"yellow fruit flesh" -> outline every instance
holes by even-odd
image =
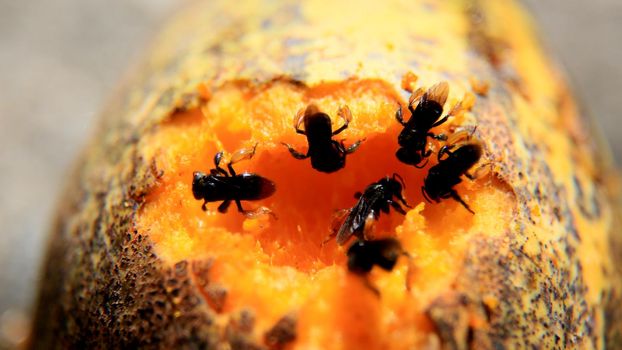
[[[165,173],[150,195],[138,218],[138,230],[149,234],[159,256],[172,264],[183,259],[215,259],[208,278],[229,290],[221,320],[226,323],[228,313],[247,308],[259,315],[255,335],[259,337],[284,315],[291,312],[298,313],[297,347],[376,348],[422,345],[431,329],[423,315],[426,306],[454,280],[468,242],[475,235],[496,235],[506,231],[514,210],[513,194],[499,181],[486,176],[474,182],[467,180],[455,188],[477,214],[473,215],[452,199],[436,204],[423,203],[421,188],[426,171],[402,164],[394,157],[400,125],[393,119],[398,102],[404,103],[394,90],[379,81],[354,80],[302,89],[282,81],[259,88],[237,84],[218,89],[203,108],[175,114],[143,143],[146,157],[155,157],[157,167]],[[354,193],[385,176],[398,172],[406,182],[405,196],[413,208],[405,217],[397,213],[382,214],[373,231],[374,237],[395,236],[412,257],[410,292],[406,287],[410,261],[404,257],[392,272],[373,269],[367,284],[363,278],[348,273],[345,264],[347,246],[338,247],[334,241],[321,245],[329,234],[336,210],[355,205]],[[220,150],[231,152],[257,144],[255,158],[235,164],[236,170],[257,173],[275,182],[278,190],[271,198],[257,202],[242,202],[248,210],[261,205],[271,208],[279,218],[247,219],[232,206],[226,214],[216,212],[217,203],[208,203],[208,213],[201,211],[201,202],[193,198],[191,188],[193,170],[208,171],[213,167],[213,155]],[[302,152],[306,151],[306,138],[295,133],[292,121],[297,111],[312,103],[333,117],[333,125],[341,125],[336,111],[344,104],[350,108],[353,118],[349,128],[337,137],[348,145],[361,138],[366,138],[357,151],[347,157],[345,168],[330,175],[313,170],[309,161],[295,160],[280,142],[290,143]],[[380,297],[373,293],[370,284],[379,290]]]

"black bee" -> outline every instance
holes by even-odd
[[[427,139],[429,137],[439,140],[446,140],[445,135],[436,135],[429,130],[446,122],[449,116],[446,116],[439,120],[442,114],[444,105],[448,96],[449,87],[447,82],[441,82],[429,88],[419,99],[416,108],[413,108],[413,104],[417,99],[416,93],[412,95],[408,106],[411,116],[408,122],[404,122],[402,115],[402,109],[400,105],[396,113],[396,119],[404,128],[400,133],[398,137],[398,143],[400,147],[396,153],[396,157],[402,162],[416,167],[421,168],[427,164],[427,159],[430,155],[432,151],[427,148]],[[425,160],[424,164],[421,163]]]
[[[232,155],[231,160],[227,165],[229,172],[219,166],[223,156],[222,150],[216,154],[214,158],[215,168],[210,170],[210,175],[197,171],[193,173],[192,191],[195,199],[204,201],[201,208],[206,211],[206,202],[223,201],[218,208],[219,213],[225,213],[232,201],[235,201],[239,212],[243,213],[246,217],[253,217],[260,214],[272,213],[268,208],[262,207],[255,210],[249,211],[243,209],[240,200],[260,200],[271,196],[276,190],[275,184],[271,181],[263,177],[256,174],[246,172],[241,174],[236,174],[232,166],[233,164],[242,160],[252,158],[255,152],[256,144],[253,149],[244,149],[237,152]]]
[[[372,269],[374,265],[379,267],[386,271],[392,271],[401,255],[408,258],[408,268],[405,281],[407,290],[410,290],[413,268],[411,256],[403,249],[401,243],[397,240],[393,238],[386,238],[376,240],[358,240],[351,245],[347,252],[348,261],[347,262],[348,270],[353,273],[362,276],[366,276]],[[366,284],[378,297],[381,293],[366,279]]]
[[[354,195],[359,200],[353,208],[342,211],[347,214],[345,221],[341,224],[337,232],[333,231],[332,235],[329,238],[336,236],[336,240],[339,245],[343,245],[353,235],[360,239],[366,239],[365,226],[368,220],[374,220],[378,218],[381,212],[388,213],[391,207],[403,215],[407,214],[400,204],[400,203],[409,208],[410,207],[402,195],[402,190],[404,186],[402,178],[396,173],[391,177],[387,176],[368,186],[362,194],[359,192]]]
[[[337,135],[346,129],[351,119],[351,114],[348,107],[342,107],[337,114],[345,121],[344,125],[332,132],[332,123],[330,118],[327,114],[320,112],[315,105],[310,105],[304,110],[300,110],[294,119],[294,125],[296,132],[307,137],[308,145],[308,150],[306,154],[301,153],[297,151],[289,144],[283,143],[294,157],[301,160],[311,157],[311,166],[320,172],[331,173],[340,170],[345,166],[345,161],[346,155],[354,152],[360,145],[363,140],[359,140],[349,147],[345,147],[342,140],[340,143],[332,139],[333,136]],[[300,129],[300,125],[304,122],[304,130]]]
[[[359,274],[365,274],[371,271],[374,265],[375,265],[387,271],[391,271],[394,267],[399,257],[405,254],[399,241],[393,238],[385,238],[377,240],[358,240],[351,245],[347,252],[348,261],[347,264],[349,271]]]
[[[469,212],[474,213],[458,194],[453,187],[462,181],[460,177],[464,175],[472,180],[476,178],[467,172],[478,162],[482,155],[482,148],[480,144],[476,142],[462,142],[460,143],[452,143],[444,146],[439,150],[438,157],[438,164],[430,168],[428,174],[424,180],[424,184],[422,187],[422,192],[425,198],[429,202],[433,200],[439,203],[441,199],[452,198],[462,204]]]

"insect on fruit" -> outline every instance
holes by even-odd
[[[386,238],[375,240],[358,240],[351,245],[347,252],[348,262],[347,262],[349,271],[359,274],[365,274],[371,271],[374,265],[375,265],[387,271],[391,271],[394,267],[400,255],[406,254],[403,250],[399,241],[393,238]]]
[[[363,140],[359,140],[347,148],[342,142],[337,142],[331,138],[346,130],[351,119],[351,112],[347,106],[340,108],[338,114],[345,121],[344,125],[332,132],[332,123],[330,118],[326,113],[320,112],[318,108],[314,105],[309,105],[305,110],[301,109],[296,115],[294,119],[294,125],[296,132],[307,137],[308,145],[308,150],[306,154],[300,153],[288,144],[284,143],[294,158],[302,160],[310,157],[312,167],[320,172],[331,173],[340,170],[345,166],[345,161],[346,155],[354,152],[360,145]],[[300,125],[304,123],[304,130],[300,129]]]
[[[422,187],[422,192],[426,200],[430,202],[433,200],[438,203],[441,199],[452,198],[460,203],[470,212],[474,214],[473,210],[465,203],[455,190],[454,187],[462,181],[460,176],[464,175],[473,181],[475,177],[467,172],[480,160],[482,153],[482,148],[480,144],[473,141],[469,141],[471,135],[466,135],[466,141],[449,143],[440,149],[438,155],[438,163],[429,169],[428,174],[424,180],[424,184]],[[452,139],[464,138],[467,133],[466,130],[452,135]]]
[[[343,245],[351,236],[355,236],[360,239],[366,239],[366,226],[368,222],[378,219],[380,212],[389,213],[390,207],[392,207],[398,212],[405,216],[406,213],[401,204],[409,208],[410,207],[402,195],[402,190],[405,186],[403,180],[396,172],[392,177],[387,176],[368,186],[363,193],[358,192],[354,195],[358,200],[355,206],[350,209],[346,209],[341,211],[347,217],[340,226],[338,230],[334,230],[330,237],[327,240],[335,236],[338,244]]]
[[[365,276],[372,270],[373,266],[377,266],[386,271],[392,271],[396,264],[400,256],[404,256],[408,258],[409,264],[406,276],[406,289],[410,291],[412,266],[412,261],[410,256],[402,247],[401,243],[396,238],[384,238],[376,240],[358,240],[351,245],[348,249],[347,254],[348,259],[347,264],[349,271],[358,275]],[[378,290],[368,282],[367,286],[377,294],[379,294]]]
[[[219,213],[225,213],[232,201],[235,201],[239,212],[250,218],[263,214],[273,214],[267,207],[260,207],[254,210],[244,210],[241,204],[240,200],[259,200],[264,199],[272,195],[276,189],[275,184],[271,181],[259,175],[246,172],[237,175],[233,168],[233,164],[243,160],[252,158],[255,152],[257,144],[251,149],[242,149],[233,154],[230,161],[227,165],[229,172],[219,166],[223,157],[223,151],[218,152],[214,158],[215,168],[211,169],[209,175],[198,171],[193,173],[192,191],[195,199],[204,201],[201,208],[205,211],[207,210],[206,205],[208,202],[223,201],[218,208]]]
[[[446,140],[445,135],[436,135],[429,130],[440,125],[447,121],[449,115],[439,120],[442,114],[444,105],[448,96],[449,86],[447,82],[441,82],[431,87],[419,97],[420,92],[414,92],[411,96],[408,107],[411,114],[410,119],[404,123],[401,104],[396,113],[396,120],[404,127],[398,137],[398,143],[400,147],[396,153],[396,157],[402,162],[416,167],[421,168],[427,164],[427,159],[433,151],[428,148],[428,137],[440,140]],[[413,104],[418,101],[416,108],[413,108]]]

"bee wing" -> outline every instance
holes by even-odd
[[[449,84],[445,81],[442,82],[438,83],[429,88],[422,98],[425,99],[434,101],[438,103],[443,107],[448,97],[449,89]]]
[[[336,240],[339,245],[343,245],[351,236],[364,229],[365,224],[365,220],[370,210],[368,200],[364,193],[358,200],[354,207],[351,208],[346,219],[341,226],[337,235]]]
[[[475,101],[475,97],[471,92],[466,92],[462,100],[454,104],[450,111],[447,115],[450,116],[458,117],[462,116],[465,112],[471,111],[474,105]]]
[[[340,228],[336,239],[338,244],[342,245],[353,235],[357,235],[361,234],[364,238],[365,232],[365,225],[371,213],[374,219],[377,218],[378,212],[378,205],[382,200],[385,195],[384,189],[381,184],[376,183],[367,187],[364,193],[359,197],[355,206],[351,208],[346,219]]]
[[[336,235],[336,241],[338,245],[342,245],[346,243],[348,239],[352,236],[353,232],[352,228],[352,221],[353,217],[352,213],[352,209],[346,209],[345,212],[347,216],[345,220],[341,225]]]
[[[351,122],[352,118],[352,115],[350,110],[348,106],[346,105],[344,105],[340,107],[338,111],[338,115],[347,123]]]
[[[302,107],[304,108],[299,109],[297,113],[295,115],[293,119],[293,125],[294,129],[298,129],[303,122],[303,120],[305,116],[306,107]]]
[[[251,159],[254,155],[258,144],[256,142],[252,148],[243,148],[235,152],[231,155],[230,162],[232,164],[234,164],[240,161],[245,160]]]
[[[369,190],[364,193],[359,200],[353,211],[356,215],[353,222],[353,226],[358,230],[364,229],[365,224],[369,214],[373,212],[378,202],[383,196],[382,190],[374,188],[371,190]]]
[[[422,88],[418,88],[418,89],[414,91],[411,95],[409,99],[409,106],[411,106],[415,104],[422,98],[425,93],[425,90]]]
[[[457,129],[454,133],[450,135],[446,141],[446,145],[447,145],[449,149],[455,148],[457,146],[464,144],[470,140],[471,138],[471,134],[468,130],[462,129]]]
[[[364,202],[354,208],[353,209],[349,218],[351,218],[350,226],[351,226],[350,230],[354,233],[364,228],[366,219],[368,214],[370,210]]]
[[[323,243],[323,244],[327,242],[331,239],[336,237],[337,241],[339,241],[341,237],[343,229],[347,220],[347,217],[352,209],[342,209],[337,211],[332,215],[331,230],[331,234]]]

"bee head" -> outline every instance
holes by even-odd
[[[199,200],[203,198],[204,196],[205,188],[207,183],[208,175],[202,172],[197,171],[193,173],[192,191],[195,199]]]

